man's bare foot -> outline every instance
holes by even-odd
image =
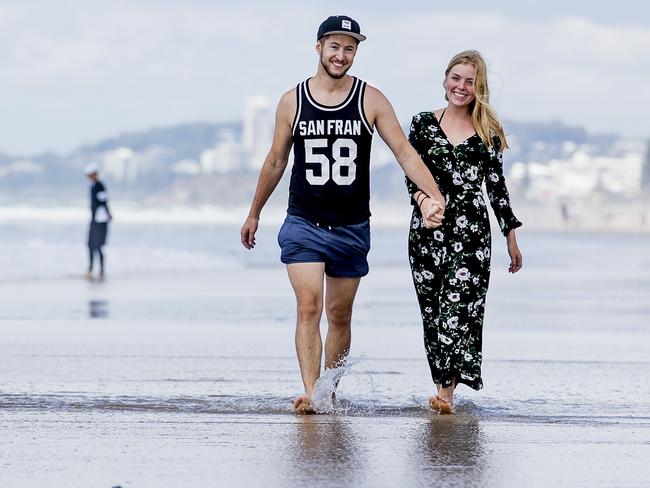
[[[452,403],[449,401],[443,398],[439,395],[434,395],[436,396],[431,397],[429,401],[432,409],[437,412],[441,414],[452,414]]]
[[[310,398],[306,395],[302,395],[295,399],[293,403],[294,412],[299,415],[309,415],[317,413],[312,404]]]
[[[88,280],[92,280],[93,278],[92,273],[89,271],[83,274],[84,278]]]

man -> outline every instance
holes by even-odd
[[[95,253],[99,260],[99,278],[101,281],[104,277],[104,259],[102,248],[106,242],[108,227],[108,223],[112,218],[108,208],[108,196],[105,188],[103,184],[99,179],[98,174],[99,169],[97,163],[89,163],[84,170],[85,174],[92,183],[90,192],[91,210],[91,221],[89,229],[88,243],[89,253],[89,267],[85,277],[92,279],[92,275]]]
[[[297,302],[296,347],[305,393],[294,400],[294,412],[301,414],[316,413],[311,397],[321,370],[322,344],[319,327],[324,297],[328,328],[325,346],[325,369],[333,368],[342,363],[349,351],[351,338],[350,326],[353,303],[360,280],[368,272],[367,255],[370,245],[369,220],[369,170],[371,139],[375,126],[407,175],[431,200],[423,218],[429,227],[440,225],[444,209],[444,200],[426,166],[405,138],[391,105],[380,91],[347,73],[352,65],[359,42],[365,40],[356,21],[346,16],[331,16],[318,28],[316,50],[320,59],[316,75],[283,95],[276,110],[275,131],[272,146],[263,164],[249,214],[241,230],[241,242],[248,249],[253,249],[261,210],[283,175],[292,145],[294,149],[294,161],[290,184],[288,214],[277,239],[281,247],[281,261],[285,263]]]

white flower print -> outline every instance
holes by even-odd
[[[463,248],[462,243],[458,242],[456,242],[453,247],[455,252],[460,252]]]
[[[470,273],[468,269],[464,267],[459,269],[458,269],[455,276],[461,281],[466,281],[470,278]]]
[[[452,176],[452,180],[455,185],[462,185],[463,183],[463,181],[460,174],[458,172],[454,172]]]
[[[433,257],[435,266],[439,266],[440,264],[440,259],[437,254],[433,254]]]
[[[418,217],[414,215],[413,217],[412,224],[412,229],[418,229],[420,226],[420,222]]]
[[[439,334],[438,336],[440,341],[447,345],[451,344],[453,341],[452,339],[448,337],[443,334]]]
[[[423,276],[425,280],[431,280],[434,276],[434,275],[431,271],[427,270],[423,270],[422,273]]]
[[[493,182],[498,182],[499,178],[497,174],[495,173],[490,173],[489,175],[489,179]]]
[[[463,228],[467,226],[468,220],[466,216],[464,214],[456,219],[456,224],[459,228]]]
[[[476,167],[472,166],[465,172],[465,176],[471,181],[473,181],[477,179],[478,175],[478,171]]]
[[[439,230],[435,230],[437,231],[434,231],[434,239],[441,242],[443,241],[444,237],[443,233]]]
[[[452,302],[458,302],[460,299],[460,294],[455,292],[456,293],[451,293],[448,295],[448,299]]]
[[[457,327],[459,322],[459,318],[456,316],[455,316],[448,319],[447,324],[448,326],[453,328]]]
[[[418,272],[416,270],[413,274],[414,278],[418,283],[422,283],[423,279],[422,275]]]
[[[479,249],[480,250],[477,250],[475,254],[476,256],[480,261],[484,261],[485,257],[483,252]]]

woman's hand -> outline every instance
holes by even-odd
[[[437,200],[427,196],[423,192],[419,192],[416,195],[424,227],[429,229],[439,227],[442,223],[444,217],[445,205],[443,197]]]
[[[509,273],[515,273],[521,269],[523,265],[522,259],[522,255],[518,247],[516,240],[515,230],[511,229],[507,236],[507,247],[511,262],[508,269]]]

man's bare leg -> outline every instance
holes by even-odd
[[[339,366],[349,352],[351,341],[351,322],[353,303],[361,278],[335,278],[326,276],[326,313],[328,321],[328,329],[325,347],[325,367],[329,369]]]
[[[360,278],[335,278],[326,276],[326,313],[328,321],[328,329],[325,347],[325,368],[330,369],[341,365],[349,353],[351,341],[351,319],[354,299],[360,282]],[[331,400],[335,400],[335,395],[333,391]],[[338,386],[338,377],[335,381],[335,387]]]
[[[323,291],[324,263],[297,263],[287,265],[288,275],[296,297],[297,307],[297,318],[295,338],[296,349],[302,378],[306,394],[297,397],[293,405],[296,413],[303,414],[315,413],[311,401],[314,385],[320,374],[320,369],[322,354],[322,342],[319,328],[323,305]]]

